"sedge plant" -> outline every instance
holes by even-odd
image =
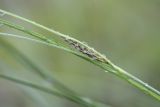
[[[100,67],[101,68],[106,72],[112,73],[114,75],[124,80],[130,84],[136,87],[143,92],[160,101],[160,92],[148,84],[124,70],[117,66],[107,58],[106,57],[106,56],[97,51],[93,48],[82,42],[72,37],[61,33],[35,22],[12,13],[0,9],[0,12],[4,15],[6,15],[15,18],[19,20],[24,21],[37,27],[52,33],[55,36],[59,37],[63,42],[68,44],[69,46],[70,47],[64,46],[61,42],[57,42],[54,38],[50,38],[45,35],[28,29],[21,25],[13,23],[4,18],[0,18],[0,24],[16,30],[26,34],[27,38],[30,38],[32,37],[32,40],[37,41],[39,41],[48,45],[58,48],[75,55],[87,61],[92,63],[96,66]],[[2,33],[1,34],[3,35],[19,37],[22,38],[20,37],[22,36],[15,36],[14,34]],[[26,39],[26,37],[21,37],[23,38]],[[13,80],[12,78],[11,80]]]

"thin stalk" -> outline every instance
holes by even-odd
[[[160,92],[147,84],[136,77],[130,74],[116,66],[103,55],[84,43],[79,41],[79,40],[73,38],[56,31],[53,30],[37,23],[27,19],[6,11],[0,9],[0,12],[5,13],[5,14],[16,18],[24,21],[34,25],[38,27],[53,33],[54,34],[58,35],[60,37],[64,38],[66,41],[69,40],[73,43],[71,44],[75,43],[77,44],[78,42],[78,46],[83,46],[88,49],[86,50],[91,50],[92,54],[97,55],[97,56],[95,57],[100,58],[104,60],[94,60],[92,62],[90,58],[82,57],[82,58],[87,60],[97,65],[105,70],[109,71],[114,74],[130,83],[131,84],[144,92],[148,94],[156,99],[158,99],[160,102]],[[3,20],[0,20],[0,23],[5,24],[5,25],[16,29],[26,33],[29,34],[34,34],[23,29],[19,29],[19,26],[18,26],[14,24],[9,23]],[[78,54],[74,52],[69,52],[73,54],[81,57],[83,55]],[[51,43],[46,39],[38,37],[39,38],[42,40],[47,40],[45,42]]]
[[[160,101],[160,92],[148,84],[146,83],[134,76],[122,69],[115,65],[113,65],[113,67],[111,69],[105,68],[108,72],[109,69],[111,72],[116,72],[113,74],[117,74],[116,75],[124,80],[125,80],[129,83],[141,90],[147,94],[151,96],[159,101]]]
[[[139,89],[140,89],[147,94],[151,96],[152,96],[160,101],[160,92],[146,83],[134,76],[130,74],[124,70],[114,65],[114,70],[118,72],[117,75],[118,76],[127,81],[138,88]]]

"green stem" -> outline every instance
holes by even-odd
[[[97,65],[105,70],[110,71],[112,73],[125,80],[134,86],[153,97],[159,100],[160,102],[160,92],[147,84],[142,81],[136,77],[135,77],[132,75],[123,70],[116,66],[111,62],[107,59],[106,58],[107,62],[107,63],[100,62],[95,60],[94,61],[89,58],[85,57],[80,54],[77,54],[77,52],[64,49],[65,50],[73,54],[83,58],[84,59],[85,59],[95,64],[96,65]],[[75,39],[63,34],[46,27],[37,23],[22,17],[16,15],[12,13],[8,12],[5,11],[0,9],[0,12],[4,13],[8,15],[16,18],[27,22],[32,24],[38,27],[53,33],[54,34],[58,35],[59,37],[63,37],[79,43],[80,44],[88,48],[88,49],[92,49],[92,48],[82,42],[79,41]],[[23,29],[19,29],[19,26],[12,24],[7,22],[7,24],[4,20],[0,20],[0,23],[4,24],[8,26],[16,29],[27,33],[28,34],[35,34],[30,32],[27,31],[27,32]],[[96,53],[103,58],[103,55],[98,52],[94,50],[95,54]],[[43,38],[39,38],[42,40],[45,40],[49,43],[50,43],[50,41],[48,42],[48,41],[45,37],[45,39]],[[62,47],[61,49],[63,49]]]
[[[96,65],[105,70],[107,71],[105,72],[109,72],[121,78],[134,86],[141,90],[145,93],[151,96],[159,101],[160,101],[160,92],[148,84],[144,82],[138,78],[129,73],[122,69],[112,63],[111,64],[110,62],[111,66],[110,65],[102,64],[98,62],[99,63],[95,62],[90,62]]]
[[[117,76],[118,76],[127,81],[138,88],[139,89],[146,93],[146,94],[150,94],[148,95],[152,96],[160,101],[160,92],[146,83],[134,76],[130,74],[122,69],[121,69],[118,67],[114,65],[114,70],[118,72]]]

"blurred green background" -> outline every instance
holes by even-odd
[[[95,47],[99,51],[103,53],[112,61],[117,65],[146,82],[160,91],[160,0],[0,0],[0,8],[6,10],[35,21],[41,24],[72,36],[73,37],[86,42],[91,46]],[[20,39],[5,37],[0,37],[0,39],[4,38],[14,45],[18,49],[38,65],[48,71],[64,84],[83,96],[85,96],[100,102],[116,107],[160,107],[160,103],[154,99],[140,91],[126,82],[116,77],[85,61],[61,50],[43,45]],[[25,90],[25,88],[10,82],[0,79],[0,107],[41,107]],[[0,51],[0,70],[3,72],[7,72],[12,75],[28,80],[39,81],[29,72],[19,63],[1,48]],[[39,97],[39,99],[45,105],[40,105],[43,107],[80,107],[80,106],[69,101],[43,93],[39,92],[44,97]],[[11,20],[26,26],[30,29],[44,33],[44,32],[28,24],[16,21],[10,18]],[[7,32],[13,32],[6,29],[1,27],[0,31]],[[38,92],[30,89],[32,93]],[[47,99],[45,102],[43,98]],[[35,95],[39,96],[39,94]]]

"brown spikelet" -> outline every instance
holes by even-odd
[[[64,41],[66,42],[75,49],[80,52],[84,54],[85,55],[86,55],[93,60],[96,60],[101,62],[108,63],[108,61],[106,57],[105,56],[95,52],[96,51],[92,48],[88,48],[87,46],[83,45],[80,43],[71,39],[65,38],[63,36]]]

